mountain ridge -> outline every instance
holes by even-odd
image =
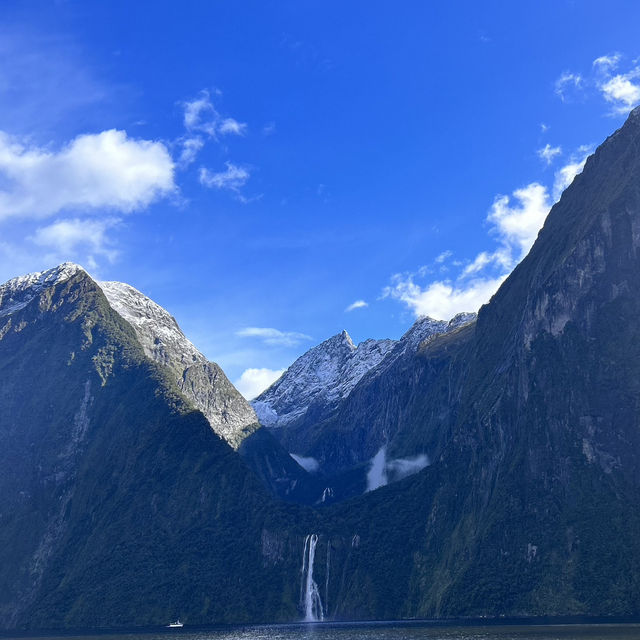
[[[83,272],[39,291],[25,304],[25,287],[2,299],[13,312],[0,316],[0,575],[0,625],[5,628],[86,627],[162,624],[179,616],[189,623],[299,620],[319,598],[324,612],[332,619],[371,619],[640,614],[640,245],[640,111],[636,110],[620,130],[601,144],[549,215],[532,249],[476,318],[430,337],[388,364],[370,369],[335,412],[312,428],[309,451],[362,471],[382,440],[392,461],[422,451],[432,462],[413,475],[348,500],[313,508],[273,500],[233,448],[220,438],[179,389],[170,370],[148,357],[132,325],[112,309],[99,286]],[[257,436],[268,432],[261,428],[242,442],[241,449]],[[351,442],[363,454],[350,460]]]

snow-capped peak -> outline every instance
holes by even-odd
[[[356,346],[347,332],[343,330],[310,350],[294,362],[280,379],[251,403],[265,426],[282,426],[305,414],[308,408],[312,404],[328,407],[335,405],[339,400],[347,396],[364,374],[379,363],[396,344],[391,340],[368,340]]]
[[[213,430],[233,447],[238,448],[244,438],[258,428],[257,416],[251,407],[227,379],[223,371],[214,363],[210,362],[184,335],[173,316],[162,307],[133,287],[124,283],[111,281],[98,283],[112,308],[133,327],[146,355],[153,360],[167,367],[179,388],[207,418]]]
[[[43,290],[67,280],[80,272],[86,273],[83,267],[71,262],[65,262],[53,268],[39,272],[23,275],[9,280],[0,286],[0,316],[8,315],[25,307]]]
[[[406,354],[415,353],[422,342],[436,335],[446,333],[474,320],[477,315],[472,313],[460,313],[449,321],[438,320],[425,316],[419,318],[399,340],[366,340],[356,347],[345,330],[311,349],[295,361],[276,382],[251,403],[263,425],[272,428],[284,427],[295,422],[298,428],[304,421],[316,422],[329,415],[367,374],[372,375],[391,364]]]
[[[158,362],[166,364],[177,361],[186,366],[199,362],[207,362],[206,358],[186,337],[180,329],[175,319],[162,307],[133,287],[125,283],[114,281],[101,281],[97,283],[105,295],[111,307],[133,326],[147,356]]]
[[[131,325],[142,348],[149,358],[165,367],[178,387],[194,407],[202,411],[214,431],[234,448],[238,448],[245,437],[257,429],[259,425],[254,410],[228,380],[218,365],[209,361],[186,337],[180,329],[176,321],[166,310],[130,285],[119,282],[97,282],[112,309]],[[25,307],[44,290],[69,279],[79,273],[87,272],[77,264],[66,262],[55,268],[14,278],[0,286],[0,317],[16,312]]]

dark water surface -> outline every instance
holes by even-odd
[[[187,628],[138,634],[39,636],[33,640],[63,640],[87,638],[93,640],[324,640],[597,640],[640,640],[640,624],[538,625],[472,626],[447,626],[411,622],[407,623],[367,623],[353,624],[339,623],[273,625],[224,628],[190,632]],[[24,635],[19,640],[29,640]]]

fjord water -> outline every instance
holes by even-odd
[[[194,632],[186,630],[165,630],[155,633],[100,635],[84,635],[40,637],[36,640],[90,639],[101,640],[188,640],[631,640],[640,639],[640,624],[534,625],[450,626],[409,621],[405,622],[297,624],[236,627]],[[20,640],[35,640],[23,636]]]

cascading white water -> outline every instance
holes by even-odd
[[[306,535],[303,556],[303,561],[301,573],[301,603],[305,616],[305,621],[310,622],[322,621],[324,618],[324,613],[321,598],[317,584],[313,578],[313,572],[316,547],[319,537],[315,534]]]
[[[328,613],[329,609],[329,589],[330,567],[330,552],[331,546],[328,540],[327,545],[326,567],[325,586],[325,591],[324,608]]]

